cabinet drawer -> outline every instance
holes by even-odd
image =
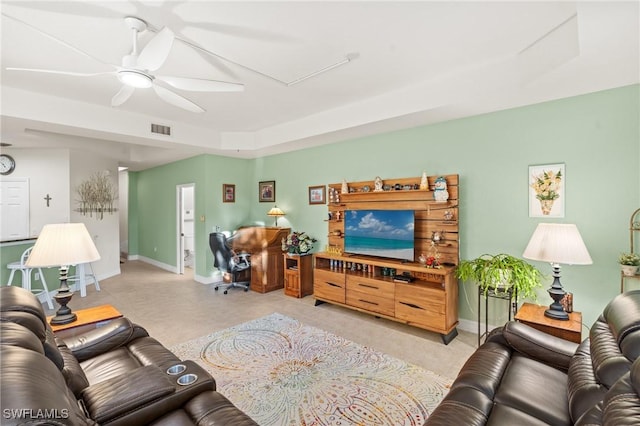
[[[314,296],[324,299],[334,301],[340,303],[345,303],[345,291],[344,274],[337,274],[325,271],[316,270],[314,274]],[[334,280],[330,279],[337,276],[339,279]]]
[[[444,297],[444,291],[402,284],[396,285],[395,314],[397,318],[410,323],[436,330],[446,330],[446,321]]]
[[[323,269],[316,268],[314,271],[314,282],[318,281],[322,281],[334,283],[339,285],[344,288],[345,280],[345,274],[340,272],[335,272]]]
[[[370,311],[390,316],[394,316],[394,284],[387,282],[361,277],[347,277],[347,285],[346,296],[347,304]]]

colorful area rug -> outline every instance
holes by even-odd
[[[218,390],[262,426],[281,425],[294,426],[355,425],[378,426],[421,425],[448,391],[448,381],[431,372],[319,329],[301,324],[297,320],[275,313],[268,316],[235,326],[173,347],[172,351],[182,359],[191,359],[196,361],[212,374],[216,381]]]

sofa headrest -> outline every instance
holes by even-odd
[[[0,327],[1,345],[16,346],[31,350],[39,353],[44,354],[43,344],[29,329],[19,324],[2,320],[0,323]]]
[[[608,304],[603,311],[603,315],[619,344],[629,333],[640,329],[640,290],[633,290],[618,295],[612,300]]]
[[[69,389],[62,374],[52,362],[39,352],[16,346],[0,345],[0,359],[2,378],[0,382],[2,418],[2,425],[46,424],[67,425],[96,425],[94,421],[86,417],[74,395]]]
[[[19,287],[7,286],[0,288],[0,319],[3,321],[8,321],[17,323],[29,329],[43,342],[46,340],[46,317],[41,304],[37,297],[29,291],[23,289]]]

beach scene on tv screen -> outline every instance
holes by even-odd
[[[414,260],[414,212],[410,210],[348,210],[345,215],[345,252],[352,253],[409,260]]]

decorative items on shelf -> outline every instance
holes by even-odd
[[[338,192],[335,188],[331,187],[329,189],[329,202],[332,203],[339,203],[340,201],[340,197]]]
[[[341,256],[342,254],[342,250],[339,246],[327,245],[325,248],[325,252],[332,255]]]
[[[344,194],[349,193],[349,188],[347,183],[345,179],[343,179],[341,187],[341,193]]]
[[[282,238],[282,243],[281,247],[284,252],[291,254],[304,254],[309,252],[313,247],[313,243],[318,241],[307,234],[303,232],[291,232],[286,238]]]
[[[420,190],[428,190],[429,188],[428,184],[428,180],[427,176],[426,171],[423,171],[419,187]]]
[[[621,253],[618,259],[618,263],[620,264],[622,272],[625,276],[634,276],[636,273],[640,264],[640,255],[633,253]]]
[[[96,218],[101,221],[104,217],[104,213],[115,213],[117,209],[114,204],[118,197],[117,189],[114,185],[109,177],[109,172],[96,173],[77,187],[76,191],[79,197],[80,207],[76,210],[84,215],[88,215],[93,216],[94,211],[96,214]]]
[[[439,176],[441,177],[436,178],[434,186],[434,198],[436,202],[446,202],[449,198],[449,194],[447,188],[447,183],[445,177]]]
[[[454,219],[454,212],[451,210],[445,210],[444,214],[443,212],[443,217],[445,221],[450,221]]]
[[[383,183],[382,179],[378,176],[376,176],[374,180],[374,192],[378,192],[383,191]]]

